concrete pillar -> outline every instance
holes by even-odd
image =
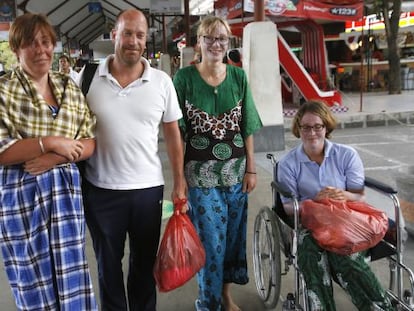
[[[159,67],[159,69],[165,72],[169,75],[171,76],[171,59],[169,54],[162,54],[160,58]]]
[[[264,0],[256,0],[254,4],[254,20],[258,22],[259,21],[264,21],[265,19],[265,15]]]
[[[191,45],[190,47],[186,47],[181,49],[180,68],[182,68],[190,65],[190,64],[194,57],[194,49]]]
[[[277,43],[277,29],[275,23],[268,21],[250,23],[244,28],[243,37],[243,67],[248,77],[254,100],[264,126],[255,136],[255,152],[281,151],[285,149],[284,126],[279,58]]]

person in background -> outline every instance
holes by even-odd
[[[242,60],[240,50],[239,48],[235,48],[227,51],[227,62],[228,64],[240,67],[242,67]]]
[[[246,251],[246,237],[248,194],[255,188],[257,180],[254,153],[253,134],[261,128],[262,124],[254,103],[245,72],[240,68],[223,63],[231,33],[228,23],[218,17],[205,17],[197,29],[197,40],[202,55],[200,63],[180,69],[174,77],[174,83],[184,116],[180,123],[185,143],[185,174],[189,189],[188,196],[191,209],[191,217],[206,250],[206,265],[198,274],[199,293],[195,309],[215,311],[221,310],[232,311],[241,310],[231,298],[230,283],[244,284],[248,282]]]
[[[305,103],[299,108],[292,122],[292,133],[303,142],[283,156],[278,163],[278,181],[285,190],[295,195],[300,202],[309,199],[317,200],[327,198],[338,200],[361,201],[365,200],[364,187],[364,169],[363,164],[356,150],[349,146],[336,143],[330,141],[331,133],[336,127],[336,121],[328,106],[321,102],[315,101],[310,101]],[[336,310],[331,279],[335,280],[345,291],[349,293],[355,306],[360,310],[393,310],[390,302],[381,286],[366,261],[366,252],[357,253],[349,256],[340,255],[321,249],[308,230],[303,229],[298,239],[298,263],[306,282],[309,297],[310,311],[318,310],[331,311]],[[282,201],[287,214],[293,214],[292,201],[282,196]]]
[[[156,290],[153,270],[160,237],[164,183],[161,161],[158,153],[159,129],[161,125],[168,155],[173,173],[173,188],[172,199],[185,199],[187,189],[183,169],[183,148],[178,123],[182,115],[171,78],[164,72],[151,67],[148,61],[142,56],[146,48],[148,25],[145,15],[140,10],[130,9],[119,13],[112,34],[115,54],[108,56],[104,62],[100,64],[96,71],[87,94],[87,100],[97,119],[97,143],[96,152],[85,163],[85,181],[83,185],[86,220],[89,227],[98,264],[100,296],[102,310],[144,310],[148,311],[156,309]],[[129,247],[130,253],[126,294],[122,268],[122,260],[127,234],[129,238]],[[185,204],[182,213],[188,208]],[[82,84],[82,70],[80,84]]]
[[[56,37],[53,27],[44,15],[28,13],[16,18],[10,28],[9,43],[20,65],[0,77],[0,241],[5,269],[18,310],[98,310],[85,253],[85,227],[79,172],[75,162],[88,158],[95,149],[94,130],[96,122],[80,90],[68,76],[51,70]]]
[[[69,75],[70,79],[71,77],[73,81],[77,82],[79,78],[79,73],[72,69],[71,64],[70,58],[66,54],[62,54],[59,58],[59,71],[65,74]]]

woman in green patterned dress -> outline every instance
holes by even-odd
[[[222,60],[228,48],[228,44],[231,33],[229,25],[219,17],[207,17],[202,20],[197,32],[201,55],[201,62],[179,70],[173,79],[184,116],[180,123],[186,145],[185,156],[185,173],[189,189],[188,197],[191,208],[190,213],[194,224],[197,229],[206,251],[206,265],[198,274],[199,296],[196,302],[196,309],[215,311],[223,310],[230,311],[241,310],[233,301],[230,294],[230,283],[246,284],[248,280],[246,254],[247,195],[256,187],[256,170],[254,158],[253,134],[263,126],[254,104],[245,73],[241,68],[224,64]]]

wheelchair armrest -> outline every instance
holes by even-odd
[[[392,244],[384,240],[381,240],[378,244],[370,249],[369,249],[368,253],[371,258],[371,261],[376,261],[376,260],[391,256],[396,254],[397,251],[395,246]]]
[[[277,192],[278,192],[283,196],[290,199],[296,199],[295,194],[292,193],[287,191],[283,190],[278,182],[272,181],[271,184],[272,189],[273,189]]]
[[[391,194],[397,194],[397,190],[396,190],[388,185],[379,181],[369,177],[365,177],[365,186],[366,186],[380,192]]]

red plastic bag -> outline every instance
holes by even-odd
[[[342,201],[330,199],[323,199],[319,201],[305,200],[303,203],[300,214],[302,226],[310,230],[314,238],[321,247],[329,251],[344,255],[348,255],[371,248],[381,241],[387,232],[388,226],[388,219],[385,213],[363,202],[349,201]]]
[[[164,233],[158,252],[154,268],[154,275],[159,291],[164,292],[170,291],[183,285],[195,275],[205,264],[206,257],[204,248],[194,227],[188,215],[179,213],[179,211],[186,200],[182,200],[179,202],[174,202],[174,212],[168,221]]]

